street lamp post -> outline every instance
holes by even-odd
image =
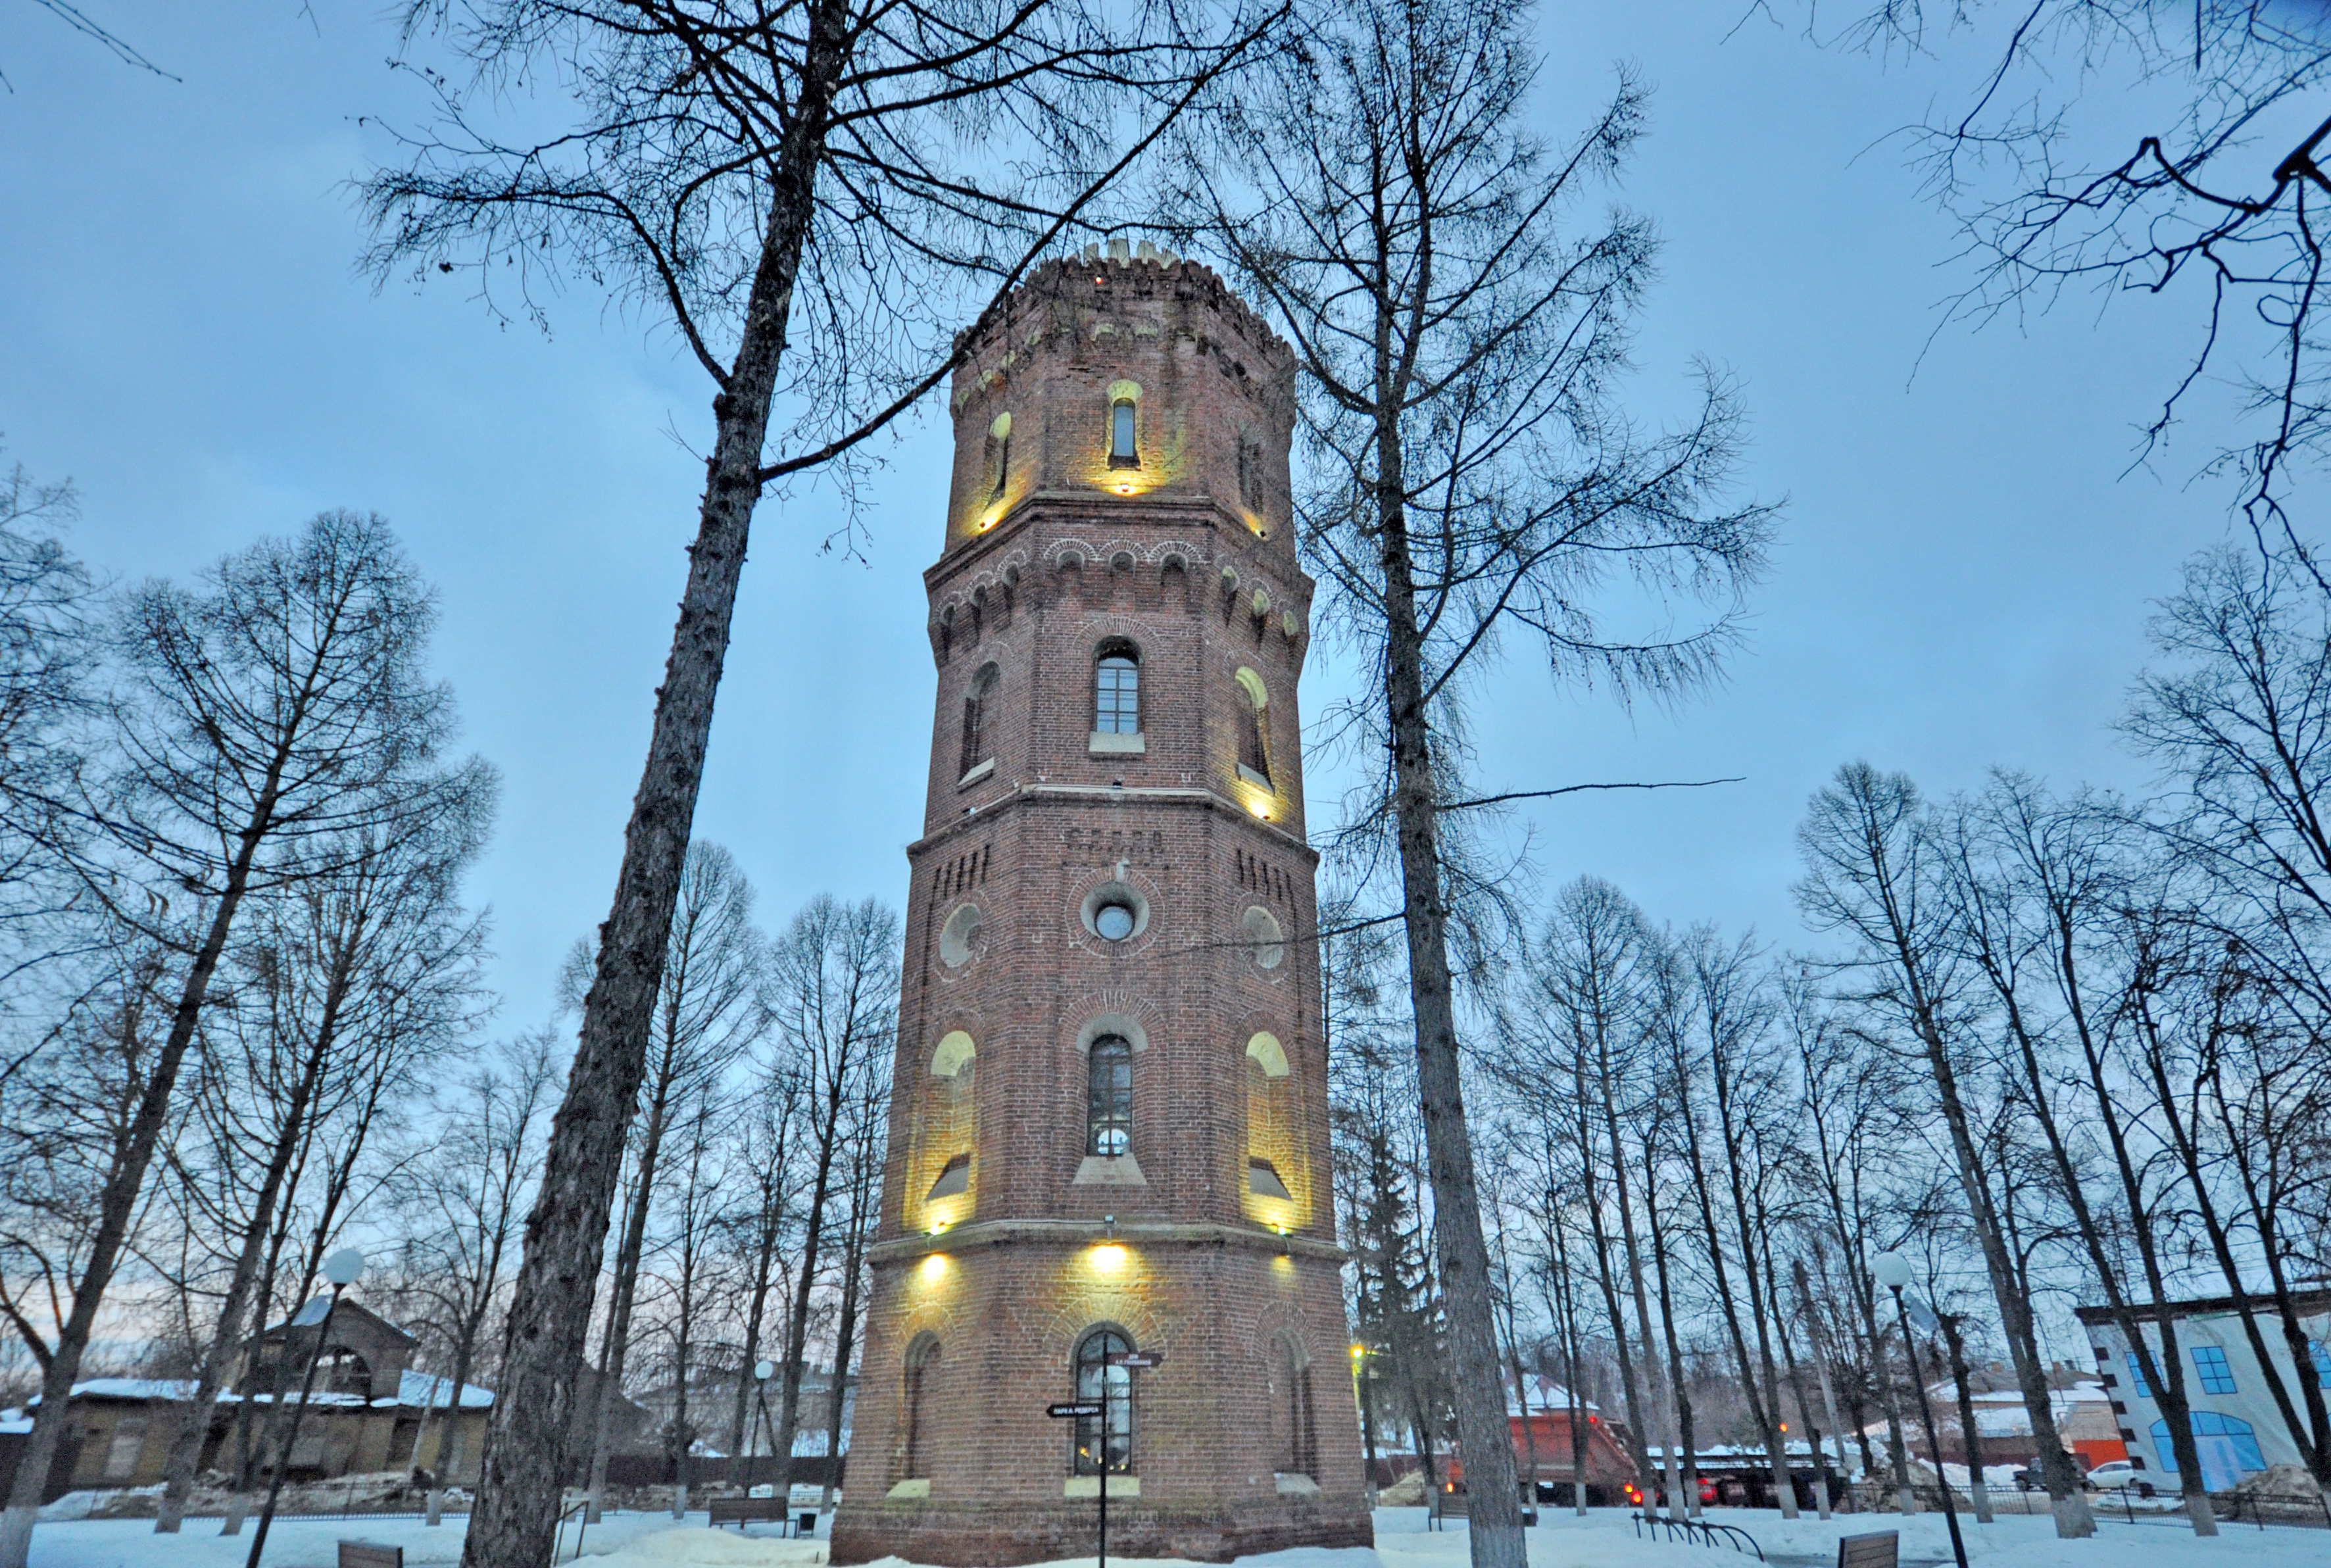
[[[1377,1456],[1371,1407],[1367,1397],[1369,1373],[1367,1360],[1370,1353],[1365,1345],[1355,1343],[1350,1349],[1353,1366],[1356,1400],[1362,1430],[1366,1472],[1365,1491],[1371,1509],[1375,1506],[1377,1490],[1375,1481]]]
[[[1945,1514],[1957,1568],[1968,1568],[1968,1561],[1956,1513],[1953,1491],[1943,1468],[1942,1453],[1922,1370],[1918,1363],[1904,1291],[1913,1277],[1912,1265],[1899,1252],[1879,1253],[1870,1262],[1871,1276],[1893,1294],[1904,1338],[1906,1357],[1916,1389],[1923,1424],[1928,1438],[1942,1495]]]
[[[310,1397],[315,1375],[337,1307],[344,1290],[360,1276],[366,1263],[362,1253],[353,1249],[343,1249],[326,1259],[322,1272],[332,1288],[303,1376],[299,1403],[294,1409],[271,1480],[268,1495],[246,1562],[246,1568],[258,1568],[301,1421]]]
[[[773,1447],[774,1429],[766,1402],[766,1384],[776,1370],[775,1362],[763,1358],[756,1363],[753,1372],[756,1382],[756,1398],[761,1426],[760,1440]]]

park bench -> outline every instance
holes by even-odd
[[[1470,1497],[1467,1493],[1451,1491],[1444,1486],[1432,1490],[1428,1528],[1438,1528],[1443,1519],[1470,1519]]]
[[[403,1547],[356,1541],[343,1540],[338,1543],[338,1568],[404,1568]]]
[[[708,1499],[709,1525],[716,1528],[733,1523],[741,1527],[747,1522],[785,1522],[787,1517],[787,1499],[775,1497],[716,1497]]]
[[[1898,1531],[1885,1531],[1841,1537],[1839,1544],[1838,1568],[1898,1568]]]

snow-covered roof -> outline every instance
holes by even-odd
[[[1527,1414],[1534,1415],[1574,1409],[1573,1396],[1567,1389],[1541,1374],[1529,1374],[1523,1379],[1522,1392],[1527,1403]],[[1521,1418],[1525,1413],[1523,1401],[1516,1398],[1513,1390],[1508,1386],[1507,1401],[1508,1418]],[[1591,1411],[1599,1409],[1593,1402],[1581,1402],[1575,1407]]]
[[[193,1380],[111,1377],[88,1380],[74,1383],[71,1395],[76,1398],[90,1397],[152,1401],[184,1401],[193,1398],[196,1385]]]
[[[75,1383],[74,1398],[182,1402],[192,1399],[197,1384],[192,1380],[123,1378],[97,1378]],[[405,1369],[395,1395],[371,1399],[370,1408],[445,1406],[453,1385],[451,1379]],[[359,1407],[366,1402],[356,1394],[318,1389],[309,1397],[311,1406]],[[493,1404],[492,1390],[462,1383],[458,1401],[459,1409],[484,1409]],[[222,1389],[215,1397],[219,1403],[239,1402],[243,1396]],[[261,1392],[251,1396],[253,1403],[272,1403],[273,1394]],[[297,1394],[289,1394],[285,1402],[294,1402]]]
[[[32,1430],[33,1423],[31,1418],[15,1410],[0,1411],[0,1434],[26,1434]]]
[[[395,1404],[417,1407],[433,1405],[442,1407],[447,1404],[453,1385],[451,1378],[407,1370],[402,1373],[399,1391],[395,1400],[381,1399],[373,1402],[376,1408]],[[459,1408],[474,1409],[490,1407],[494,1400],[493,1391],[474,1385],[463,1384],[460,1388]]]

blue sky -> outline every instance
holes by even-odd
[[[2108,728],[2142,655],[2146,603],[2173,588],[2182,556],[2224,536],[2224,489],[2191,477],[2231,426],[2212,390],[2154,473],[2126,474],[2136,427],[2181,368],[2194,321],[2192,301],[2075,298],[2047,315],[1935,335],[1938,303],[1970,277],[1888,131],[1957,102],[1984,62],[1981,38],[1940,39],[1931,58],[1889,63],[1817,46],[1724,0],[1605,0],[1546,8],[1540,128],[1556,138],[1588,120],[1618,59],[1632,60],[1654,86],[1653,131],[1616,196],[1653,214],[1668,245],[1641,337],[1634,404],[1648,421],[1683,404],[1692,356],[1708,355],[1740,378],[1755,425],[1743,489],[1788,501],[1771,576],[1753,599],[1752,641],[1724,686],[1672,709],[1619,710],[1604,693],[1556,691],[1526,650],[1514,649],[1476,714],[1479,784],[1522,790],[1593,780],[1746,776],[1720,791],[1572,797],[1522,813],[1543,886],[1590,871],[1617,881],[1660,918],[1755,927],[1779,946],[1806,944],[1787,892],[1803,803],[1841,760],[1862,755],[1947,794],[2006,764],[2066,782],[2143,783]],[[562,952],[604,916],[693,524],[709,388],[666,339],[580,285],[552,302],[553,332],[496,324],[458,287],[375,290],[355,266],[363,238],[345,182],[385,149],[363,117],[417,110],[378,6],[323,0],[194,8],[113,0],[89,6],[182,81],[131,71],[34,6],[0,5],[0,417],[13,459],[81,488],[81,551],[115,578],[179,573],[329,506],[385,513],[443,594],[437,659],[460,692],[470,741],[504,771],[504,813],[474,891],[493,908],[503,1028],[541,1021]],[[947,433],[927,413],[867,489],[863,562],[819,551],[841,520],[836,498],[810,489],[760,511],[698,827],[739,854],[773,925],[816,891],[904,902],[904,846],[918,831],[932,689],[919,574],[940,543]],[[2088,111],[2098,146],[2130,140],[2141,100],[2109,90]],[[1340,781],[1311,778],[1323,823]],[[1314,663],[1311,708],[1340,672]]]

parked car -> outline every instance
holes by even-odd
[[[2089,1488],[2103,1491],[2135,1491],[2139,1497],[2149,1499],[2155,1496],[2155,1487],[2127,1460],[2106,1462],[2090,1469],[2084,1478],[2084,1485]]]

